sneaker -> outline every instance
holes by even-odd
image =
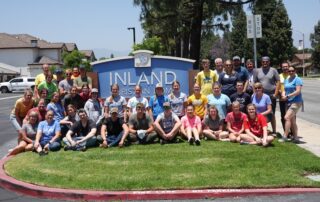
[[[301,143],[299,139],[300,138],[296,138],[292,139],[292,142],[296,144],[297,144]]]
[[[48,152],[42,151],[40,151],[39,154],[39,156],[43,156],[48,155]]]
[[[282,138],[277,141],[281,143],[287,142],[291,141],[286,137],[282,137]]]
[[[160,139],[160,144],[163,145],[168,143],[166,140]]]
[[[194,138],[192,136],[188,141],[190,145],[193,145],[194,141]]]
[[[72,146],[65,146],[64,149],[64,151],[68,151],[71,150],[75,151],[76,149],[76,147]]]
[[[196,141],[195,139],[195,144],[198,146],[200,146],[201,143],[199,139],[197,139]]]
[[[86,147],[84,146],[79,146],[75,149],[78,151],[86,152],[84,151],[86,151]]]

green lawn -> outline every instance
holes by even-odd
[[[202,146],[190,146],[186,143],[163,145],[135,145],[121,149],[117,148],[105,149],[98,148],[90,149],[85,152],[60,151],[41,157],[34,153],[29,152],[21,154],[9,160],[5,165],[6,172],[15,178],[31,183],[53,187],[99,190],[135,190],[168,189],[209,188],[244,188],[289,187],[320,187],[320,182],[315,182],[303,177],[309,173],[320,173],[320,159],[312,154],[291,143],[281,144],[277,143],[273,146],[266,148],[249,145],[242,145],[225,142],[202,141]]]

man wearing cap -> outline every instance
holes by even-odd
[[[142,144],[151,143],[153,143],[157,137],[157,133],[154,130],[153,122],[151,117],[147,114],[145,110],[145,106],[141,103],[136,104],[136,112],[138,113],[131,114],[129,118],[129,137],[128,137],[131,142],[137,142],[137,141]]]
[[[46,76],[50,71],[49,69],[49,65],[47,64],[43,64],[42,68],[43,72],[43,73],[38,74],[35,79],[34,97],[36,98],[40,98],[39,94],[38,93],[38,88],[39,84],[43,82],[44,80],[45,82]],[[57,76],[53,75],[53,79],[56,79],[56,77]]]
[[[128,128],[124,121],[118,117],[118,108],[114,107],[110,110],[111,117],[105,118],[102,124],[101,129],[101,135],[98,136],[98,141],[101,142],[100,147],[104,147],[105,148],[115,146],[123,147],[124,145],[124,141],[128,135]]]
[[[265,94],[269,95],[272,102],[272,108],[273,114],[271,122],[272,128],[272,132],[275,136],[276,132],[276,121],[275,117],[276,101],[279,91],[280,87],[280,78],[278,73],[276,69],[271,67],[270,66],[270,59],[268,56],[264,56],[263,58],[262,56],[262,67],[258,69],[254,72],[253,79],[254,83],[259,82],[262,84],[264,91]]]
[[[239,56],[234,56],[233,59],[233,63],[234,71],[238,73],[237,74],[238,81],[242,81],[244,84],[243,92],[246,92],[247,86],[248,86],[249,74],[246,68],[242,66],[241,67],[241,63],[240,59],[241,60]]]
[[[160,143],[163,144],[172,142],[176,142],[175,139],[179,131],[180,125],[181,127],[181,122],[176,114],[172,112],[170,102],[166,102],[163,104],[164,110],[164,112],[160,113],[157,117],[156,121],[154,122],[154,126],[160,137]]]
[[[80,76],[78,76],[78,77],[74,79],[74,84],[77,88],[79,93],[81,90],[83,85],[88,84],[89,88],[92,89],[92,81],[91,77],[87,76],[86,74],[86,70],[84,65],[80,65]]]
[[[89,118],[89,119],[93,120],[97,125],[103,117],[103,109],[102,105],[98,99],[98,89],[94,88],[91,91],[91,98],[88,99],[84,106],[85,111],[86,111]]]
[[[205,95],[206,96],[212,93],[212,84],[218,81],[218,75],[212,70],[210,70],[210,63],[209,59],[202,59],[201,64],[203,68],[203,70],[197,74],[196,79],[196,83],[200,86],[201,90],[201,94]]]
[[[95,122],[89,119],[85,110],[83,109],[79,109],[78,114],[80,120],[74,123],[71,127],[69,131],[67,132],[66,137],[63,138],[63,142],[67,145],[63,150],[85,151],[87,147],[92,147],[96,146],[97,142],[96,137],[95,135],[97,130]]]
[[[161,83],[158,83],[155,88],[155,95],[150,97],[148,110],[153,122],[157,117],[158,115],[164,111],[163,107],[163,103],[165,102],[169,102],[169,101],[168,97],[164,95],[164,89]]]

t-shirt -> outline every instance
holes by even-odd
[[[132,113],[136,113],[136,105],[139,103],[143,103],[146,109],[149,105],[148,104],[148,100],[144,97],[138,97],[140,98],[134,97],[133,97],[129,99],[128,102],[127,107],[132,109]]]
[[[51,110],[52,112],[53,110],[54,115],[54,119],[60,122],[64,117],[64,109],[61,104],[60,102],[56,103],[50,102],[47,106],[47,111]]]
[[[202,71],[197,74],[196,78],[196,82],[201,88],[201,94],[205,95],[206,96],[212,93],[212,84],[218,81],[218,76],[213,70],[209,70],[209,72],[206,72]]]
[[[37,86],[44,81],[45,81],[45,77],[44,73],[41,73],[37,75],[35,79],[35,85]],[[53,80],[56,80],[57,79],[55,74],[54,76],[53,74]]]
[[[29,119],[29,116],[31,112],[37,112],[38,114],[38,122],[45,120],[45,116],[47,111],[45,108],[43,111],[39,111],[39,108],[37,107],[33,107],[35,108],[30,109],[27,114],[25,118]]]
[[[237,92],[233,94],[230,97],[231,103],[235,102],[233,101],[238,101],[240,104],[240,110],[245,113],[247,113],[247,108],[246,110],[247,105],[251,103],[251,98],[249,94],[245,93],[238,94]]]
[[[165,112],[161,113],[157,116],[157,120],[165,133],[169,133],[174,127],[175,123],[176,125],[176,120],[179,119],[177,115],[176,114],[172,112],[171,115],[166,117],[164,113]]]
[[[184,129],[185,128],[196,128],[201,127],[201,119],[197,116],[196,115],[192,117],[193,118],[187,116],[187,115],[183,116],[181,119],[181,123]]]
[[[271,67],[267,68],[261,68],[263,67],[259,68],[254,72],[254,77],[253,79],[255,83],[258,82],[262,83],[263,88],[265,93],[269,95],[271,95],[275,93],[276,85],[277,82],[280,81],[279,75],[276,69]]]
[[[67,109],[67,106],[70,104],[74,105],[76,109],[84,108],[84,105],[85,103],[79,94],[77,94],[73,97],[69,94],[65,97],[64,104],[64,108]]]
[[[85,104],[84,108],[87,113],[87,114],[89,118],[90,119],[97,123],[102,116],[102,104],[97,100],[89,99]]]
[[[204,117],[205,113],[205,108],[208,103],[208,100],[206,96],[202,94],[199,95],[201,96],[197,96],[194,94],[188,97],[188,104],[192,104],[195,108],[195,114],[201,118],[202,119]]]
[[[284,75],[286,74],[283,73],[279,74],[280,82],[280,89],[282,93],[284,90],[284,81],[290,76],[288,74]]]
[[[118,116],[122,118],[123,116],[124,118],[124,105],[126,108],[127,104],[126,99],[122,96],[118,95],[118,96],[112,98],[112,97],[107,98],[104,103],[104,106],[109,108],[109,112],[111,108],[118,108]]]
[[[49,141],[55,136],[56,132],[60,132],[61,130],[59,122],[55,120],[53,120],[50,124],[45,120],[46,121],[41,121],[38,126],[38,132],[41,132],[42,135],[40,139],[40,142],[47,142]]]
[[[82,86],[88,84],[90,86],[92,86],[92,79],[88,76],[83,77],[79,76],[78,77],[74,79],[74,85],[81,88]]]
[[[235,73],[229,75],[225,73],[222,73],[219,77],[219,82],[222,86],[221,87],[221,92],[226,95],[229,96],[236,92],[236,84],[238,80],[238,76],[236,72],[233,72]]]
[[[221,120],[217,118],[213,120],[209,115],[206,115],[203,122],[204,122],[204,126],[205,124],[210,129],[214,131],[218,131],[220,126],[221,125],[223,124],[223,120]]]
[[[68,80],[69,79],[65,79],[61,81],[60,81],[58,85],[60,89],[61,88],[65,90],[63,91],[70,92],[72,87],[73,87],[74,81],[72,79]]]
[[[271,101],[270,96],[266,95],[268,94],[263,94],[261,98],[257,98],[256,94],[254,93],[252,96],[252,104],[255,104],[256,108],[256,112],[259,113],[259,114],[264,112],[267,111],[268,107],[268,105],[271,105]]]
[[[38,89],[38,91],[40,91],[45,88],[46,90],[47,88],[48,92],[47,99],[51,100],[52,97],[54,92],[58,92],[58,88],[56,84],[54,82],[48,83],[45,81],[43,81],[43,82],[39,84]]]
[[[89,119],[88,119],[87,123],[84,127],[81,122],[82,121],[78,121],[73,124],[70,130],[74,133],[75,136],[82,137],[86,136],[92,129],[96,128],[96,123],[93,121]]]
[[[267,124],[266,119],[263,115],[259,114],[257,114],[257,117],[253,120],[248,117],[245,119],[244,123],[244,127],[245,129],[249,129],[254,135],[258,137],[262,137],[263,135],[263,127],[267,127]]]
[[[15,114],[15,111],[17,108],[18,112],[18,116],[23,119],[27,114],[29,110],[33,108],[34,102],[32,99],[31,102],[27,105],[26,106],[23,102],[24,98],[19,98],[16,102],[14,107],[11,113],[14,114]]]
[[[241,130],[245,119],[247,118],[246,114],[245,114],[242,112],[238,113],[240,114],[236,114],[233,112],[229,112],[231,113],[228,113],[225,120],[231,124],[231,128],[236,131],[237,131],[237,132]]]
[[[295,90],[296,92],[296,86],[302,86],[303,84],[303,82],[300,77],[296,76],[292,79],[288,78],[284,81],[284,86],[286,94],[287,95],[293,93]],[[301,92],[299,95],[293,97],[289,97],[288,102],[289,103],[299,103],[303,102],[302,96]]]
[[[23,123],[21,130],[24,130],[26,133],[27,137],[31,139],[31,140],[35,140],[36,135],[38,126],[38,124],[32,125],[28,123],[24,124]]]
[[[231,104],[231,102],[228,96],[224,94],[220,94],[219,96],[215,96],[212,94],[211,94],[207,96],[208,100],[208,106],[213,105],[217,108],[219,115],[220,119],[225,119],[227,112],[228,108]]]
[[[111,117],[109,117],[105,119],[104,120],[102,124],[106,126],[107,130],[107,135],[113,135],[118,136],[123,130],[123,129],[122,125],[124,124],[123,119],[117,118],[116,122],[115,120],[114,122]]]
[[[129,118],[129,126],[133,126],[133,129],[136,130],[145,130],[149,129],[150,124],[152,124],[152,121],[149,115],[145,114],[144,113],[144,117],[140,119],[137,118],[137,114],[135,113],[136,114],[132,114]]]
[[[234,71],[237,72],[237,76],[239,81],[241,81],[245,83],[249,78],[249,76],[248,71],[245,67],[241,66],[237,68],[234,68]]]
[[[151,108],[153,115],[154,121],[158,115],[164,111],[163,107],[163,103],[169,101],[168,97],[166,96],[160,95],[162,96],[152,96],[149,101],[149,107]]]
[[[172,110],[176,115],[180,117],[184,116],[185,113],[184,108],[184,103],[188,102],[187,101],[187,95],[185,93],[181,92],[180,92],[178,96],[177,96],[172,93],[168,96],[169,100]]]

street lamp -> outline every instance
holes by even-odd
[[[135,31],[135,27],[130,27],[126,28],[129,30],[133,30],[133,44],[135,45],[136,44]]]
[[[292,29],[292,30],[297,32],[301,34],[302,34],[302,48],[303,54],[302,63],[303,73],[303,77],[305,77],[305,46],[304,33],[298,30]],[[299,41],[300,43],[300,40]]]

